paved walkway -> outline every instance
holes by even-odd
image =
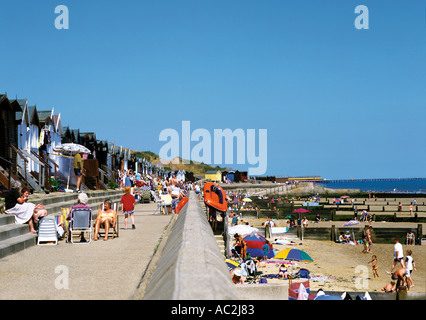
[[[75,300],[105,299],[124,300],[135,298],[135,291],[165,231],[172,221],[173,215],[154,214],[156,203],[136,204],[135,217],[136,230],[124,230],[124,216],[119,213],[119,237],[105,241],[100,240],[87,244],[71,244],[61,240],[57,246],[35,246],[0,259],[0,299],[38,299]],[[131,222],[129,217],[129,225],[131,228]]]

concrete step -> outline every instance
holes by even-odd
[[[25,249],[26,248],[36,245],[36,243],[37,235],[28,233],[26,234],[10,238],[9,239],[0,241],[0,258],[4,258],[8,255],[18,252]]]
[[[221,235],[216,235],[214,236],[215,238],[221,253],[224,255],[225,255],[225,243],[223,239],[223,236]]]
[[[14,215],[8,214],[0,214],[0,226],[1,226],[14,223],[15,219]]]
[[[16,224],[12,223],[14,224],[11,224],[0,226],[0,241],[7,240],[7,239],[26,234],[28,233],[28,225],[24,224],[25,225]]]
[[[78,197],[78,193],[57,193],[48,195],[38,194],[34,194],[30,196],[30,201],[34,203],[40,203],[44,205],[44,206],[57,203],[61,203],[71,201],[77,201]],[[121,195],[124,193],[119,190],[102,190],[100,191],[89,191],[85,193],[90,197],[88,198],[95,197],[106,197],[116,195]]]

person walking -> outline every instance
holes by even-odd
[[[372,248],[373,243],[372,241],[371,232],[373,228],[374,227],[370,226],[368,227],[367,227],[365,231],[366,233],[366,239],[368,244],[368,248],[367,252],[370,252]]]
[[[406,273],[406,277],[407,285],[409,281],[410,288],[414,286],[411,276],[411,275],[413,271],[417,271],[414,260],[411,255],[412,255],[412,251],[411,250],[407,250],[406,254],[406,258],[405,260],[407,272]]]
[[[129,192],[131,192],[131,188],[132,187],[128,186],[124,188],[124,194],[121,198],[121,209],[125,216],[124,219],[125,228],[127,231],[128,221],[128,217],[130,214],[130,218],[132,223],[132,229],[135,229],[134,208],[135,200],[134,196]]]
[[[394,259],[390,272],[391,274],[395,267],[398,262],[401,264],[402,268],[405,268],[403,250],[402,244],[400,243],[398,238],[395,238],[394,253]]]
[[[79,152],[74,156],[74,160],[73,164],[74,172],[77,177],[77,183],[76,192],[80,192],[80,188],[83,175],[83,162],[82,158],[83,152]]]

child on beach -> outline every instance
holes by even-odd
[[[372,266],[373,274],[374,279],[376,276],[379,277],[378,273],[377,258],[374,254],[372,257],[372,259],[368,264]]]
[[[134,208],[135,200],[134,196],[130,193],[132,188],[128,186],[124,188],[124,194],[121,198],[121,209],[125,216],[124,223],[125,221],[125,228],[127,231],[128,218],[129,214],[132,222],[132,229],[135,229]]]
[[[413,259],[411,256],[412,252],[411,250],[407,250],[406,255],[405,261],[406,265],[407,272],[406,273],[406,281],[409,282],[409,287],[413,287],[414,285],[411,277],[411,273],[414,271],[417,271],[414,260]]]
[[[369,245],[368,241],[367,236],[364,236],[364,237],[360,242],[363,244],[364,248],[362,252],[363,254],[364,252],[364,254],[369,252]]]
[[[263,259],[266,260],[268,259],[269,249],[270,249],[269,245],[269,241],[267,240],[266,239],[265,243],[262,248],[263,252]]]
[[[365,231],[366,235],[367,246],[368,248],[367,252],[370,252],[373,244],[372,241],[371,235],[371,231],[373,228],[374,227],[371,226],[367,227]]]

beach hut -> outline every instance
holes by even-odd
[[[205,179],[208,180],[215,182],[221,182],[222,180],[222,173],[219,169],[218,171],[206,171],[205,175]]]
[[[90,150],[91,154],[89,157],[90,158],[96,158],[96,154],[97,144],[96,134],[93,132],[80,132],[79,134],[80,144],[84,146]]]
[[[10,144],[17,146],[18,144],[17,134],[16,113],[22,111],[18,104],[11,104],[10,100],[8,99],[7,94],[0,95],[0,156],[6,159],[12,159],[13,164],[16,164],[16,156],[11,155],[9,151],[10,147]]]
[[[227,178],[230,182],[234,182],[235,176],[235,171],[231,170],[229,171],[227,171]]]
[[[240,181],[242,182],[246,182],[248,179],[248,172],[246,171],[241,171],[240,174]]]

